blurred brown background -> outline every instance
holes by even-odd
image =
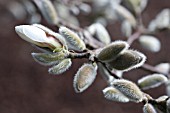
[[[0,0],[0,65],[0,113],[142,113],[142,104],[138,104],[132,103],[124,104],[115,102],[111,102],[105,99],[102,94],[102,89],[106,87],[106,84],[101,77],[102,76],[97,76],[95,82],[88,90],[81,94],[76,94],[73,89],[72,82],[74,75],[79,66],[82,65],[83,61],[75,60],[71,69],[62,75],[54,76],[48,74],[47,70],[48,68],[40,65],[33,60],[31,56],[31,52],[37,51],[34,47],[19,38],[14,31],[14,26],[21,24],[26,24],[25,20],[17,21],[15,19],[7,9],[6,7],[12,0]],[[136,41],[132,46],[132,48],[136,48],[140,51],[145,53],[148,57],[147,62],[153,65],[155,65],[161,62],[170,62],[170,54],[169,50],[170,40],[170,31],[166,31],[155,34],[160,40],[162,44],[162,50],[158,53],[151,53],[143,49],[139,46]],[[146,26],[156,15],[161,9],[170,7],[170,0],[149,0],[149,4],[144,13],[143,18]],[[148,72],[139,69],[126,73],[125,72],[125,77],[135,82],[141,77]],[[108,27],[110,33],[114,40],[119,39],[124,39],[120,33],[120,29],[116,25],[110,24]],[[157,88],[146,91],[155,98],[165,94],[165,88],[166,87],[162,86]],[[83,20],[87,20],[86,15]],[[83,26],[87,24],[82,23]]]

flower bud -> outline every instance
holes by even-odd
[[[169,98],[166,103],[167,111],[167,113],[170,113],[170,98]]]
[[[66,54],[65,56],[65,53],[61,52],[52,54],[46,53],[32,53],[32,57],[33,57],[35,61],[43,65],[47,66],[52,65],[58,63],[65,58]]]
[[[111,84],[124,95],[128,98],[130,98],[128,99],[134,102],[138,102],[136,103],[143,101],[144,95],[143,97],[143,92],[140,90],[136,84],[130,81],[123,79],[116,79],[118,80],[114,80]]]
[[[169,79],[166,83],[166,93],[169,97],[170,95],[170,81]]]
[[[51,74],[52,74],[56,75],[61,74],[67,70],[68,70],[71,65],[72,64],[71,59],[65,59],[61,61],[59,61],[61,62],[56,65],[50,68],[49,68],[48,72]]]
[[[87,89],[94,81],[96,77],[97,73],[97,65],[95,64],[85,64],[81,66],[77,72],[74,78],[73,86],[75,90],[76,93],[80,93]]]
[[[170,69],[170,64],[168,63],[161,63],[155,66],[155,68],[161,72],[167,74],[169,73]]]
[[[125,5],[131,12],[135,14],[140,13],[143,11],[147,4],[148,0],[123,0],[123,5]]]
[[[67,28],[62,26],[62,27],[59,28],[59,33],[65,38],[67,42],[69,47],[73,49],[78,51],[82,51],[86,49],[86,46],[84,42],[82,42],[84,41],[80,39],[78,35],[69,29]]]
[[[129,102],[129,99],[118,90],[113,87],[110,86],[110,87],[105,88],[103,91],[104,97],[109,100],[120,102],[127,103],[125,102]]]
[[[147,103],[143,106],[143,113],[157,113],[155,109],[151,104]]]
[[[151,21],[148,27],[148,28],[150,31],[154,31],[158,29],[158,30],[165,29],[170,29],[170,9],[166,8],[167,9],[164,9],[157,15],[155,19]]]
[[[142,66],[146,59],[146,56],[143,54],[137,51],[131,50],[126,50],[120,54],[116,59],[112,61],[107,63],[106,65],[111,69],[113,69],[113,68],[117,70],[125,71],[129,71],[129,70]]]
[[[92,24],[91,27],[90,25],[88,29],[89,31],[92,35],[97,35],[95,36],[99,39],[98,40],[105,44],[109,44],[111,41],[110,35],[109,34],[105,27],[101,24],[99,23],[94,23],[96,24]]]
[[[140,88],[144,89],[144,90],[157,87],[166,82],[167,81],[168,81],[167,77],[163,76],[165,75],[159,74],[151,74],[153,75],[149,75],[142,78],[138,80],[138,84]]]
[[[132,27],[130,23],[126,20],[124,20],[121,25],[121,30],[124,36],[128,37],[127,38],[131,36],[132,34]]]
[[[50,0],[33,0],[39,9],[43,16],[46,20],[48,23],[55,25],[57,25],[59,21],[58,15],[56,11],[54,6]]]
[[[19,25],[21,26],[16,26],[15,29],[16,33],[23,39],[26,41],[36,45],[40,47],[47,47],[51,49],[52,50],[54,50],[56,48],[62,48],[62,44],[61,43],[58,39],[54,38],[54,36],[46,34],[46,32],[38,27],[31,25]]]
[[[115,4],[114,9],[118,15],[120,17],[124,19],[125,20],[127,20],[134,28],[137,24],[137,22],[134,16],[124,7],[120,5],[116,5]]]
[[[97,56],[98,59],[103,62],[109,62],[117,58],[119,54],[120,53],[124,50],[125,50],[130,46],[126,43],[128,42],[122,41],[116,41],[106,46],[101,50]]]
[[[144,47],[146,49],[151,51],[152,52],[159,52],[161,48],[161,44],[159,40],[155,37],[151,36],[147,35],[149,36],[145,35],[142,35],[144,36],[139,37],[139,41],[143,48]]]

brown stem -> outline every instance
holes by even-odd
[[[127,42],[130,46],[136,39],[140,38],[138,37],[142,34],[138,29],[135,33],[128,38]]]

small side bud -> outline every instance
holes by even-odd
[[[143,106],[143,113],[157,113],[155,109],[151,104],[147,103]]]
[[[83,43],[83,39],[82,41],[77,34],[69,29],[65,27],[60,27],[59,29],[59,33],[65,38],[67,42],[69,47],[73,49],[78,51],[82,51],[86,49],[86,46],[84,42]]]
[[[33,53],[31,54],[34,60],[39,63],[46,66],[52,65],[57,63],[65,58],[65,54],[62,52],[60,52],[58,53],[51,54],[47,53]]]
[[[143,93],[138,87],[136,84],[130,81],[124,79],[120,79],[118,80],[114,80],[111,84],[123,94],[128,98],[130,99],[128,100],[130,100],[137,103],[143,101],[144,97]]]
[[[153,31],[158,30],[166,29],[170,29],[170,9],[169,8],[165,8],[167,9],[164,9],[157,15],[155,19],[150,22],[148,29],[153,32]]]
[[[48,23],[55,25],[57,25],[59,21],[58,15],[56,11],[54,6],[50,0],[33,0],[38,7],[41,12],[43,16],[46,20]]]
[[[129,99],[118,90],[113,87],[110,86],[110,87],[105,88],[103,91],[104,97],[109,100],[113,101],[126,103],[129,102]]]
[[[129,45],[128,46],[127,42],[123,41],[116,41],[112,43],[102,49],[97,56],[98,59],[103,62],[109,62],[117,58],[119,54],[120,53],[124,50],[128,49]]]
[[[167,113],[170,113],[170,98],[169,98],[166,103],[167,111]]]
[[[138,84],[140,88],[144,89],[144,90],[157,87],[166,82],[167,81],[168,81],[167,77],[163,76],[165,75],[159,74],[151,74],[153,75],[149,75],[142,78],[138,80]]]
[[[68,70],[72,63],[71,59],[65,59],[63,60],[59,63],[56,65],[50,68],[49,68],[48,72],[51,74],[52,74],[56,75],[61,74],[67,70]]]
[[[146,49],[151,51],[152,52],[159,52],[161,48],[161,44],[159,40],[155,37],[146,35],[142,35],[144,36],[139,37],[139,41],[143,48],[144,47]]]
[[[128,37],[127,38],[131,36],[132,34],[132,27],[130,23],[126,20],[124,20],[121,25],[121,30],[124,36]]]
[[[96,24],[92,24],[91,27],[90,25],[88,29],[89,31],[92,35],[97,35],[95,36],[99,39],[98,40],[105,44],[109,44],[111,41],[110,35],[109,34],[105,27],[101,24],[99,23],[94,23]]]
[[[137,24],[137,22],[135,18],[132,14],[131,12],[130,12],[124,7],[120,5],[116,5],[115,4],[114,9],[118,15],[120,17],[124,19],[125,20],[127,20],[134,28]]]
[[[128,71],[132,69],[137,68],[143,65],[146,60],[146,56],[140,52],[132,50],[125,50],[124,52],[119,55],[116,59],[112,61],[107,63],[107,65],[110,69],[114,69],[113,68],[117,70],[126,71]]]
[[[155,68],[161,72],[167,74],[169,73],[170,69],[170,64],[168,63],[161,63],[155,66]]]
[[[170,95],[170,80],[168,78],[168,81],[166,83],[166,92],[169,97]]]
[[[97,65],[95,64],[85,64],[81,66],[77,72],[74,78],[73,85],[74,88],[76,93],[80,93],[87,89],[94,81],[96,77],[97,73]]]

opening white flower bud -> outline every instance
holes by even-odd
[[[140,52],[132,50],[126,50],[120,54],[116,59],[112,61],[107,63],[107,65],[110,69],[114,69],[113,68],[117,70],[126,71],[128,71],[132,69],[137,68],[143,65],[146,60],[146,56]]]
[[[86,45],[85,44],[79,37],[76,33],[69,29],[63,26],[59,28],[59,32],[66,40],[68,44],[68,48],[69,46],[70,48],[78,51],[82,51],[86,49]]]
[[[47,47],[53,50],[56,48],[62,48],[63,45],[61,43],[58,39],[54,38],[55,36],[50,35],[46,34],[46,32],[42,29],[41,29],[38,27],[31,25],[19,25],[21,26],[16,26],[15,29],[16,33],[23,39],[26,41],[36,45],[40,47]]]
[[[120,102],[126,103],[129,102],[129,99],[118,90],[113,87],[110,86],[110,87],[105,88],[103,91],[104,97],[109,100]]]
[[[139,40],[139,41],[143,48],[144,47],[146,49],[151,51],[152,52],[159,52],[161,48],[161,44],[159,40],[155,37],[147,35],[144,35],[140,37]]]
[[[119,53],[120,53],[124,50],[128,49],[129,45],[128,46],[127,42],[123,41],[116,41],[106,46],[101,50],[97,56],[98,59],[103,62],[109,62],[116,59],[118,57]]]
[[[67,70],[68,70],[72,63],[71,59],[65,59],[61,61],[59,61],[61,62],[56,65],[50,68],[49,68],[48,72],[51,74],[52,74],[56,75],[61,74]]]
[[[85,64],[81,66],[77,72],[74,78],[73,85],[74,88],[76,93],[80,93],[87,89],[94,81],[96,77],[97,73],[97,65],[95,64]]]
[[[138,84],[140,88],[144,89],[144,90],[157,87],[166,82],[167,81],[168,81],[167,77],[164,76],[166,75],[158,74],[151,74],[153,75],[149,75],[142,78],[138,80]]]
[[[128,98],[129,98],[130,101],[137,102],[137,103],[143,101],[144,97],[143,93],[138,87],[136,84],[130,81],[123,79],[116,79],[118,80],[114,80],[111,84],[118,90]]]

